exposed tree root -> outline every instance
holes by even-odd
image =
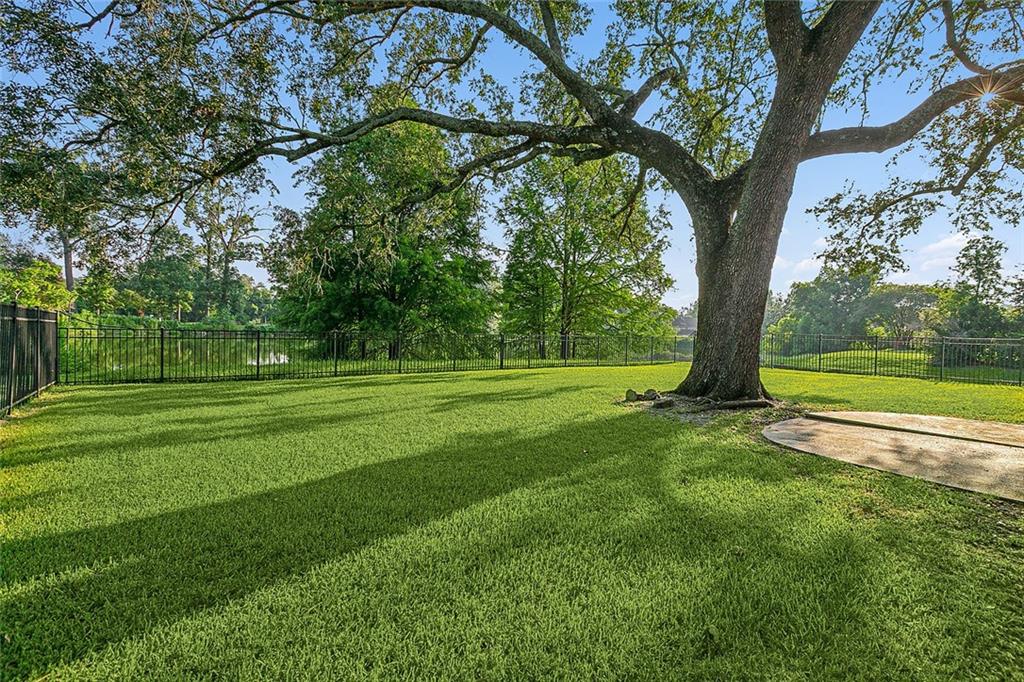
[[[768,399],[745,399],[741,400],[728,400],[724,401],[702,400],[697,400],[692,403],[696,409],[691,411],[730,410],[751,409],[773,407],[777,407],[776,403]]]

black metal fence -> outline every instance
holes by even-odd
[[[283,378],[573,366],[602,366],[652,364],[692,360],[694,337],[587,336],[425,335],[402,339],[347,334],[244,330],[141,329],[104,327],[60,329],[59,382],[69,384]],[[761,344],[762,367],[969,382],[1024,385],[1024,339],[989,339],[918,337],[861,337],[828,335],[766,335]]]
[[[908,377],[971,383],[988,383],[1024,386],[1024,338],[878,337],[860,337],[817,334],[768,334],[762,341],[761,364],[765,367],[881,376]]]
[[[602,366],[664,363],[691,359],[693,345],[691,337],[586,336],[426,335],[404,338],[285,331],[100,328],[71,328],[60,329],[59,382],[69,384],[286,378],[571,366]]]
[[[55,382],[57,377],[58,326],[56,313],[12,304],[0,304],[0,415],[7,415],[12,408]]]

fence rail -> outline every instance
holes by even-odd
[[[57,373],[56,361],[58,356],[57,313],[10,304],[0,304],[0,415],[7,415],[12,408],[55,382]]]
[[[425,335],[408,338],[286,331],[100,328],[71,328],[60,329],[60,382],[69,384],[286,378],[545,367],[652,364],[693,360],[694,337],[587,336]],[[760,360],[763,367],[982,383],[1024,385],[1024,339],[991,339],[911,337],[861,337],[818,334],[769,334],[762,339]]]

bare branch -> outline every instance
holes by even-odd
[[[986,93],[992,93],[1008,101],[1017,102],[1021,95],[1021,84],[1024,80],[1024,66],[1017,66],[1000,74],[980,75],[965,79],[944,87],[932,94],[905,116],[885,126],[857,126],[818,132],[810,137],[803,158],[808,159],[837,154],[865,152],[882,152],[907,142],[945,111],[961,103]]]
[[[630,118],[634,117],[639,109],[655,90],[670,79],[678,75],[678,70],[673,67],[668,67],[652,75],[638,88],[636,92],[628,95],[619,109],[619,113]]]
[[[564,49],[558,33],[557,26],[548,0],[539,0],[540,10],[549,46],[557,53],[560,58],[564,61],[565,57]]]
[[[956,36],[955,27],[955,19],[951,0],[943,0],[941,4],[945,27],[946,43],[961,64],[969,70],[977,74],[987,75],[992,71],[980,65],[976,62],[968,55],[961,42]]]

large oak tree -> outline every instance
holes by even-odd
[[[165,2],[109,1],[88,14],[73,0],[4,0],[6,65],[27,75],[4,84],[3,162],[27,165],[41,151],[87,151],[109,168],[112,188],[132,197],[153,196],[147,207],[161,211],[179,205],[199,186],[274,156],[296,162],[404,120],[446,130],[461,160],[417,200],[511,169],[541,155],[568,157],[580,164],[614,154],[631,158],[641,188],[653,174],[679,195],[689,211],[696,245],[699,316],[694,363],[679,391],[723,399],[764,395],[758,373],[759,338],[773,260],[799,164],[821,156],[890,150],[916,139],[942,170],[934,181],[898,184],[889,194],[832,206],[880,216],[841,236],[849,242],[913,230],[942,194],[981,208],[995,192],[1013,204],[1020,190],[997,182],[1008,167],[1020,169],[1023,23],[1019,3],[916,0],[823,3],[618,0],[601,49],[583,49],[592,11],[577,2],[441,0],[172,0]],[[877,126],[870,118],[872,86],[889,79],[912,88],[919,101],[903,115]],[[862,107],[862,125],[822,130],[827,111]],[[522,64],[515,82],[494,78],[490,66]],[[885,218],[889,207],[906,203],[914,208],[902,221]],[[383,87],[404,93],[388,107],[372,95]]]

